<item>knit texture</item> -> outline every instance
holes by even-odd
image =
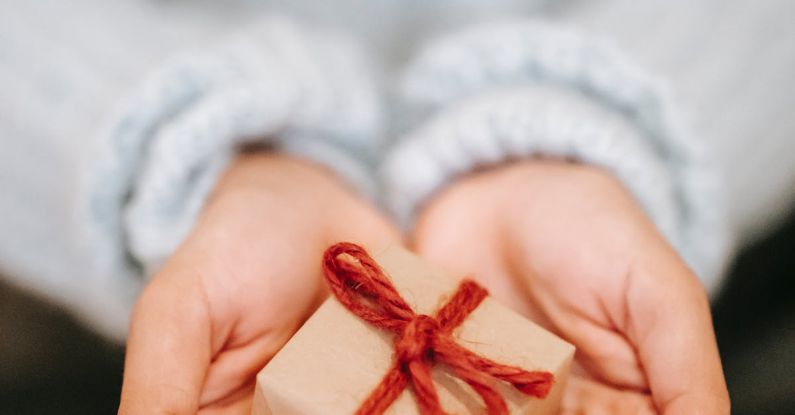
[[[388,115],[405,133],[393,157],[407,176],[390,185],[389,200],[408,219],[414,207],[459,172],[479,163],[497,163],[508,150],[531,157],[533,154],[565,155],[609,169],[620,177],[672,241],[698,267],[719,269],[727,232],[744,243],[763,236],[795,203],[795,3],[788,0],[604,0],[599,2],[524,0],[340,0],[104,1],[5,0],[0,5],[0,272],[4,280],[52,300],[98,331],[121,340],[126,332],[128,314],[144,281],[184,235],[212,184],[238,144],[265,143],[332,166],[341,176],[365,189],[372,173],[362,168],[373,153],[380,159],[379,109],[371,96],[370,71],[344,39],[326,35],[314,27],[330,26],[364,43],[368,56],[377,62],[375,76],[389,92],[403,89],[403,103]],[[461,34],[427,47],[412,62],[400,87],[392,78],[428,36],[501,17],[539,15],[615,41],[633,60],[663,76],[680,98],[676,110],[685,114],[696,135],[679,126],[672,102],[661,85],[601,41],[581,39],[581,34],[534,24],[536,36],[526,34],[530,29],[502,31],[481,40]],[[461,138],[439,140],[435,147],[408,143],[422,131],[440,130],[473,119],[461,132],[472,140],[472,148],[459,145]],[[478,124],[492,132],[486,114],[493,114],[509,141],[468,133]],[[712,173],[726,180],[728,201],[715,196]],[[276,10],[294,17],[312,30],[281,19],[267,19]],[[696,144],[706,143],[709,163],[698,164]],[[531,117],[519,107],[527,104],[544,117]],[[722,210],[729,208],[729,226],[722,227]],[[547,133],[529,133],[530,125]],[[424,147],[433,154],[416,155]]]
[[[606,42],[596,41],[567,29],[535,21],[512,21],[478,26],[430,42],[407,68],[401,87],[403,102],[417,127],[406,135],[383,166],[386,202],[407,227],[419,207],[458,175],[481,165],[493,164],[520,157],[544,156],[565,157],[600,166],[612,171],[632,192],[663,233],[709,287],[714,288],[724,266],[728,242],[719,185],[699,146],[699,140],[683,126],[664,87]]]
[[[214,50],[182,55],[167,64],[147,80],[122,105],[118,115],[107,130],[105,141],[107,147],[95,174],[90,210],[96,238],[107,239],[98,244],[114,251],[106,257],[115,259],[117,268],[144,268],[145,272],[156,270],[190,230],[209,190],[242,143],[272,144],[276,149],[308,158],[331,167],[364,194],[373,195],[374,189],[366,164],[378,147],[379,112],[374,89],[363,60],[349,42],[331,34],[306,29],[283,17],[271,17],[226,42]]]

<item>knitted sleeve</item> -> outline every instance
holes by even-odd
[[[564,158],[603,167],[618,177],[709,288],[714,288],[726,258],[729,243],[718,181],[700,146],[700,139],[685,128],[665,87],[611,45],[554,25],[533,21],[510,21],[477,26],[429,42],[407,67],[400,88],[402,104],[411,115],[408,130],[398,142],[382,167],[386,203],[405,225],[410,225],[416,209],[457,176],[481,165],[493,164],[520,157],[544,156]]]
[[[119,266],[154,269],[165,259],[189,231],[208,191],[242,143],[260,143],[325,164],[363,193],[371,196],[374,188],[366,168],[378,145],[375,141],[379,121],[375,93],[363,60],[346,40],[302,27],[281,16],[260,21],[256,26],[212,50],[178,56],[150,77],[129,96],[104,134],[105,146],[91,184],[89,214],[96,238],[105,239],[100,244],[111,248]]]
[[[168,9],[179,5],[144,2],[69,2],[57,5],[20,1],[1,7],[10,12],[0,15],[0,145],[0,273],[5,280],[60,304],[101,333],[119,340],[125,336],[130,310],[143,284],[189,232],[213,184],[241,146],[256,143],[325,165],[363,194],[374,196],[370,161],[379,147],[380,110],[367,63],[349,39],[270,14],[243,19],[237,14],[215,16],[203,9]]]

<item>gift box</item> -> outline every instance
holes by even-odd
[[[479,290],[474,283],[450,276],[404,249],[394,246],[374,253],[372,260],[380,270],[363,270],[371,273],[382,271],[387,283],[369,285],[368,275],[355,277],[366,280],[333,280],[331,295],[258,375],[253,404],[253,415],[326,414],[350,415],[358,412],[366,400],[382,401],[384,396],[372,398],[375,388],[384,389],[385,376],[391,376],[399,388],[388,392],[398,396],[394,401],[385,404],[385,414],[435,413],[428,409],[428,393],[435,394],[444,413],[465,414],[487,413],[484,396],[492,396],[496,391],[510,414],[557,414],[574,352],[574,347],[489,297],[471,300],[463,299],[465,288]],[[329,270],[329,261],[344,261],[348,271],[340,271],[346,278],[365,262],[338,246],[336,253],[327,253],[325,260],[327,278],[338,278],[334,270]],[[389,304],[383,312],[376,303],[385,299],[367,295],[368,287],[374,292],[388,292],[390,283],[400,298],[392,303],[404,301],[415,315]],[[513,383],[481,373],[473,373],[468,362],[481,359],[506,367],[477,363],[493,373],[507,374]],[[449,312],[451,302],[476,302],[455,322],[440,314]],[[530,385],[528,380],[515,381],[516,367],[534,375],[544,374],[547,385]],[[394,320],[383,320],[370,314],[365,317],[392,329],[377,326],[356,313],[369,313],[373,310],[390,314]],[[355,306],[343,305],[342,300],[349,302],[362,293]],[[488,382],[487,390],[475,391],[479,382]],[[412,347],[420,349],[417,356],[405,356]],[[429,385],[420,377],[428,369],[430,377]],[[409,343],[421,343],[406,349],[408,336],[416,336]],[[351,307],[365,310],[352,312]],[[358,413],[379,413],[375,410]],[[448,333],[437,336],[436,331]]]

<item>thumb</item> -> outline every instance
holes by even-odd
[[[629,338],[636,344],[641,362],[647,373],[650,386],[655,403],[666,414],[729,414],[729,400],[711,320],[707,296],[697,279],[687,268],[671,254],[659,257],[651,263],[633,270],[635,276],[628,285],[626,302],[630,316]],[[657,274],[657,278],[651,278],[651,274]]]
[[[165,270],[155,277],[140,297],[133,314],[126,356],[124,379],[119,414],[192,414],[197,412],[201,390],[211,357],[211,329],[209,309],[205,294],[198,277],[181,270]]]

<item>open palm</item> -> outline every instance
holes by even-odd
[[[222,179],[192,233],[144,291],[135,310],[129,339],[120,414],[249,414],[255,374],[280,348],[326,295],[320,272],[320,257],[327,246],[340,240],[351,240],[373,248],[397,239],[397,232],[368,205],[356,198],[331,175],[315,166],[278,156],[250,155],[239,159]]]
[[[683,414],[728,414],[728,398],[712,329],[707,298],[702,287],[616,180],[596,169],[553,161],[529,161],[479,173],[454,184],[423,209],[412,240],[419,252],[459,275],[473,275],[488,287],[494,296],[577,346],[574,371],[564,399],[563,413],[637,414],[648,413]]]

